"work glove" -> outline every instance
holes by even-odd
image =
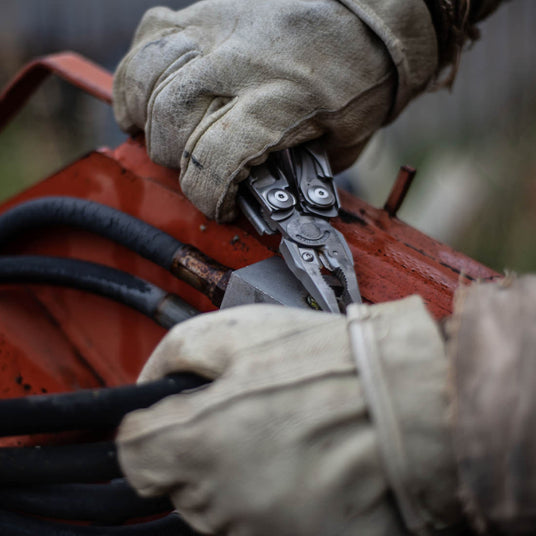
[[[339,171],[353,163],[369,138],[381,125],[395,117],[409,100],[423,89],[434,75],[437,65],[437,42],[430,16],[423,0],[204,0],[178,12],[161,7],[149,10],[141,22],[130,50],[117,69],[114,84],[114,110],[119,125],[128,133],[144,130],[149,156],[157,163],[180,170],[180,182],[184,194],[209,217],[222,221],[234,218],[237,183],[247,177],[249,167],[264,162],[268,153],[322,137],[334,170]]]
[[[127,415],[119,429],[117,441],[120,464],[128,480],[143,497],[168,494],[181,515],[199,532],[235,536],[352,536],[407,535],[409,527],[415,534],[432,534],[459,521],[455,475],[447,425],[445,390],[447,372],[441,336],[419,297],[375,306],[352,306],[347,316],[263,305],[246,306],[204,315],[175,327],[161,342],[141,372],[141,383],[180,371],[189,371],[214,380],[208,387],[186,394],[169,397],[150,408]]]

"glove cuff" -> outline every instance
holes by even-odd
[[[352,350],[370,414],[376,430],[386,476],[408,530],[419,535],[434,534],[460,522],[462,518],[461,509],[456,498],[457,483],[447,415],[448,403],[446,391],[448,372],[443,343],[438,328],[419,297],[415,296],[400,301],[375,306],[353,305],[348,309],[348,327]]]
[[[438,50],[436,34],[430,14],[423,0],[384,0],[380,2],[373,0],[338,0],[363,21],[383,42],[389,53],[398,73],[398,84],[396,98],[387,122],[394,120],[410,100],[425,89],[434,78],[438,65]]]

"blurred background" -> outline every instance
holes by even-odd
[[[358,162],[344,177],[357,194],[377,207],[383,205],[401,163],[418,168],[417,178],[399,215],[406,222],[447,243],[497,270],[536,271],[536,50],[534,38],[536,7],[534,0],[515,0],[504,5],[481,26],[482,38],[465,52],[453,91],[441,90],[416,99],[395,123],[377,134]],[[4,85],[24,63],[37,56],[64,50],[74,50],[112,70],[127,50],[134,31],[144,11],[159,2],[141,0],[1,0],[0,5],[0,86]],[[117,145],[124,139],[108,107],[54,79],[50,79],[0,137],[0,200],[5,198],[62,167],[95,147]],[[178,9],[193,2],[170,0],[159,3]]]

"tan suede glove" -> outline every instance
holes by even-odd
[[[140,381],[148,381],[176,371],[192,371],[216,380],[208,387],[192,393],[170,397],[148,409],[132,413],[122,422],[117,439],[120,464],[129,482],[144,496],[168,494],[183,517],[202,533],[248,536],[352,536],[407,535],[406,519],[415,534],[428,534],[459,522],[460,515],[455,494],[456,484],[446,422],[446,362],[438,329],[419,298],[413,297],[402,301],[353,309],[347,320],[344,316],[261,305],[241,307],[205,315],[175,327],[158,346],[141,374]],[[378,360],[382,373],[380,382],[390,394],[388,401],[395,425],[377,427],[369,416],[382,417],[383,408],[370,408],[367,365],[362,376],[356,374],[356,351]],[[386,451],[380,443],[386,436],[392,443]]]
[[[345,168],[354,161],[371,135],[384,123],[395,116],[413,96],[422,90],[434,75],[437,65],[437,42],[429,13],[422,0],[204,0],[178,12],[156,7],[146,13],[138,29],[131,49],[117,69],[114,86],[114,110],[120,126],[127,131],[144,130],[150,157],[157,163],[179,169],[182,190],[208,217],[229,221],[234,215],[237,183],[246,177],[250,166],[265,161],[268,152],[288,147],[323,136],[335,171]]]

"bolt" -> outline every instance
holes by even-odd
[[[319,186],[309,188],[307,195],[310,201],[315,204],[323,208],[326,208],[336,202],[336,199],[333,194],[330,190],[324,187]]]
[[[295,204],[295,200],[293,196],[289,193],[282,189],[275,188],[267,192],[266,198],[269,203],[276,209],[281,209],[285,210],[291,208]]]
[[[316,188],[315,191],[315,193],[319,198],[324,199],[328,197],[329,197],[329,193],[323,188]]]
[[[305,262],[312,262],[314,258],[313,254],[309,252],[305,252],[301,254],[302,258]]]

